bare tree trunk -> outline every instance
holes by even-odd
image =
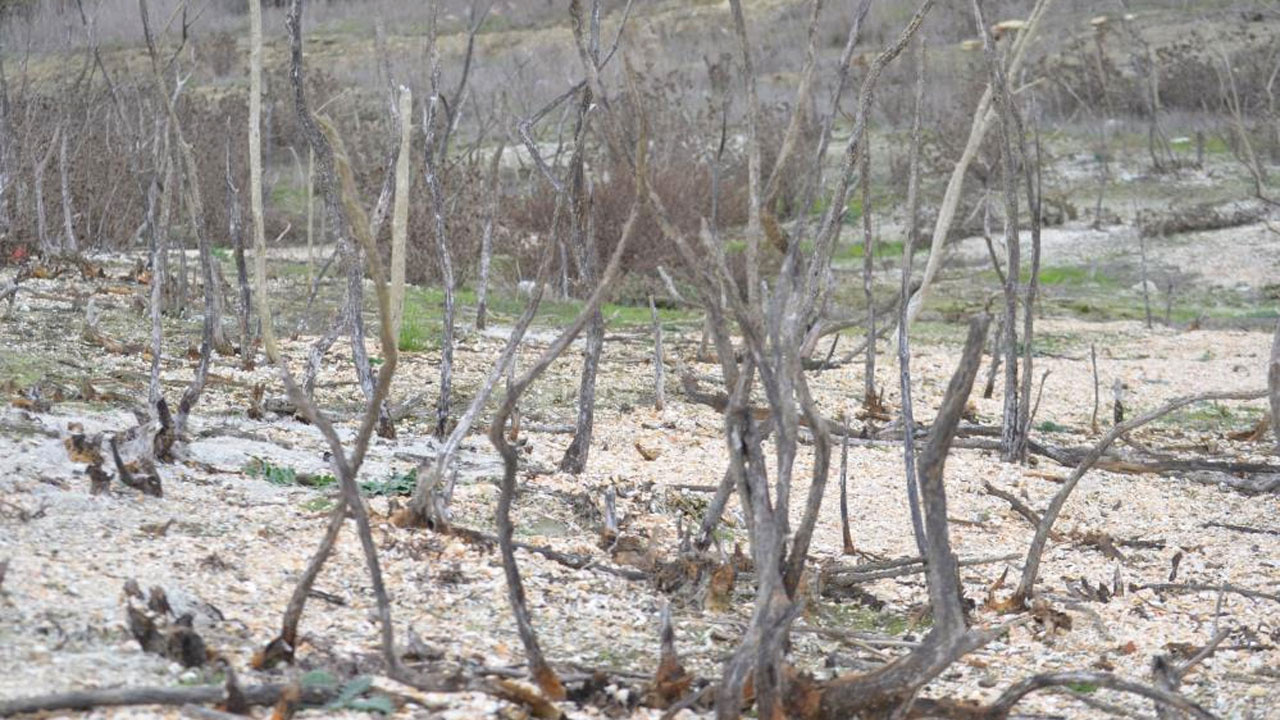
[[[363,285],[365,249],[351,242],[349,233],[368,233],[372,226],[367,215],[361,211],[363,227],[354,227],[355,219],[344,213],[335,167],[334,150],[323,134],[307,104],[301,54],[301,36],[291,39],[291,55],[290,76],[296,112],[303,133],[315,154],[319,171],[319,184],[326,211],[339,247],[347,262],[347,290],[343,316],[351,342],[353,359],[359,384],[367,400],[376,393],[379,382],[374,376],[365,345],[363,315]],[[383,437],[394,437],[395,432],[384,397],[378,416],[378,434]],[[301,17],[300,5],[293,17]],[[265,276],[265,256],[262,271]],[[251,121],[256,116],[250,111]],[[268,316],[263,316],[264,327]]]
[[[210,263],[212,290],[213,331],[212,346],[217,353],[224,356],[229,356],[235,354],[235,348],[228,337],[222,320],[224,316],[225,306],[223,295],[224,281],[218,259],[212,257],[210,246]]]
[[[1146,327],[1149,330],[1153,328],[1153,320],[1151,311],[1149,287],[1148,286],[1148,269],[1145,233],[1139,231],[1140,257],[1141,266],[1140,270],[1145,317]]]
[[[164,101],[169,124],[172,130],[178,154],[182,161],[184,198],[195,235],[203,273],[204,291],[204,307],[200,359],[194,378],[180,399],[173,427],[175,437],[181,439],[184,435],[188,419],[203,391],[213,350],[217,327],[220,323],[215,295],[218,291],[214,277],[212,251],[204,224],[204,209],[199,182],[198,168],[192,148],[186,141],[175,105],[177,95],[170,96],[162,75],[159,54],[149,26],[146,0],[139,0],[139,7],[155,88]]]
[[[918,552],[925,558],[928,549],[920,507],[919,490],[919,477],[916,471],[915,427],[910,376],[910,351],[907,304],[904,300],[909,297],[915,239],[918,229],[918,217],[920,166],[920,149],[922,134],[922,116],[926,67],[926,52],[924,43],[920,42],[916,62],[916,81],[908,180],[908,225],[902,260],[899,309],[898,326],[898,357],[900,369],[900,390],[902,409],[904,467],[911,521]]]
[[[150,309],[151,321],[151,360],[148,395],[148,405],[151,410],[153,419],[158,419],[161,414],[158,406],[162,398],[160,383],[160,370],[163,351],[163,331],[162,318],[165,289],[168,279],[168,195],[173,177],[173,165],[169,148],[169,135],[167,124],[164,129],[163,150],[161,168],[157,172],[148,196],[148,214],[154,216],[156,195],[160,195],[159,217],[150,221],[152,278]]]
[[[663,331],[653,296],[649,294],[648,300],[651,313],[654,339],[654,355],[653,359],[654,367],[655,402],[655,409],[661,412],[665,407],[665,386],[664,369]]]
[[[1273,342],[1268,370],[1268,384],[1271,413],[1271,426],[1277,442],[1277,452],[1280,452],[1280,322],[1278,322]]]
[[[620,267],[622,256],[635,231],[641,205],[638,197],[632,207],[613,255],[594,291],[574,321],[508,389],[504,403],[495,414],[489,430],[489,439],[504,459],[504,471],[496,515],[499,540],[509,597],[527,658],[530,674],[543,692],[553,699],[564,698],[563,684],[543,656],[528,610],[524,589],[515,556],[513,542],[514,526],[509,515],[515,493],[517,462],[516,450],[509,443],[505,434],[505,426],[525,390],[568,348],[576,336],[596,313]]]
[[[405,250],[408,226],[410,153],[412,124],[412,92],[406,87],[400,89],[399,108],[401,131],[399,151],[395,167],[395,190],[392,226],[391,273],[392,335],[399,338],[404,313],[405,293]]]
[[[1017,461],[1027,463],[1031,424],[1035,413],[1032,401],[1034,310],[1038,297],[1041,248],[1042,200],[1041,148],[1038,125],[1035,134],[1035,151],[1034,160],[1028,151],[1020,116],[1015,112],[1013,116],[1017,130],[1020,157],[1023,165],[1028,207],[1030,214],[1032,244],[1029,279],[1024,292],[1023,307],[1024,314],[1022,371],[1018,413],[1018,430],[1013,450]]]
[[[61,193],[64,228],[64,236],[61,248],[63,252],[74,254],[79,252],[78,240],[75,231],[75,226],[73,218],[72,201],[69,185],[69,175],[67,145],[70,132],[69,126],[61,135],[59,155],[59,169],[61,185]]]
[[[342,489],[342,501],[334,510],[327,533],[295,589],[286,612],[281,634],[253,659],[254,667],[262,668],[282,659],[292,660],[296,641],[297,626],[311,586],[331,551],[347,511],[353,514],[376,600],[383,658],[388,666],[388,675],[405,682],[413,682],[396,652],[389,598],[383,581],[367,508],[355,481],[372,435],[382,413],[398,359],[396,343],[391,331],[390,296],[382,263],[370,231],[369,221],[356,196],[355,183],[341,139],[331,125],[326,125],[323,135],[306,105],[301,82],[301,0],[292,0],[286,20],[290,38],[291,70],[299,119],[310,134],[309,142],[321,141],[316,153],[321,157],[322,179],[328,184],[326,198],[332,202],[338,192],[353,233],[370,257],[370,267],[378,302],[379,332],[384,363],[372,396],[368,400],[352,449],[347,451],[330,422],[301,390],[284,364],[276,363],[291,397],[321,432],[328,444]],[[259,286],[260,304],[267,304],[265,283]]]
[[[867,306],[867,329],[864,370],[864,387],[863,406],[869,410],[878,403],[875,381],[876,347],[875,307],[872,286],[873,256],[875,247],[871,214],[870,139],[863,143],[860,165],[860,176],[863,232],[864,236],[864,250],[862,281],[864,298]]]
[[[250,203],[254,237],[254,261],[255,283],[258,289],[258,314],[263,345],[269,363],[276,364],[279,358],[270,306],[267,300],[266,247],[263,196],[261,124],[262,86],[262,23],[261,0],[249,0],[250,20],[250,79],[249,102],[249,129]],[[307,195],[310,202],[310,182]]]
[[[1096,344],[1091,343],[1090,350],[1090,354],[1093,382],[1093,397],[1094,399],[1090,425],[1091,433],[1096,434],[1099,428],[1097,418],[1099,409],[1100,401],[1099,378],[1097,368]]]
[[[978,29],[982,36],[990,87],[995,101],[1000,131],[1001,174],[1003,187],[1004,239],[1006,246],[1006,275],[1004,287],[1005,365],[1002,429],[1000,447],[1003,460],[1010,463],[1016,460],[1020,434],[1017,335],[1018,287],[1021,269],[1017,191],[1017,176],[1013,151],[1013,135],[1017,132],[1016,113],[1007,85],[1006,76],[982,12],[980,0],[974,0],[973,7]]]
[[[479,275],[477,287],[476,329],[483,330],[487,324],[487,302],[492,254],[492,241],[500,194],[500,179],[501,161],[505,146],[500,142],[498,147],[490,159],[490,178],[489,195],[484,226],[482,234],[481,253],[479,267]]]
[[[231,168],[231,143],[229,134],[226,152],[226,175],[227,209],[230,236],[233,246],[239,292],[238,315],[240,335],[241,366],[246,369],[252,369],[254,362],[254,344],[251,327],[251,294],[247,270],[241,206],[239,192],[234,183]]]
[[[746,93],[748,134],[747,141],[748,169],[748,213],[747,242],[745,255],[747,294],[748,302],[753,304],[759,292],[759,248],[761,213],[760,179],[761,175],[761,155],[758,125],[759,101],[751,51],[741,0],[729,0],[735,31],[738,39],[741,58],[741,76],[745,84]]]
[[[577,255],[582,286],[595,287],[598,261],[593,213],[593,192],[585,170],[584,153],[588,127],[588,110],[593,99],[590,89],[584,91],[579,113],[568,198],[574,250]],[[598,309],[591,316],[585,339],[584,357],[579,389],[574,437],[563,455],[559,465],[560,470],[576,475],[584,471],[588,461],[593,433],[596,378],[603,347],[604,323],[602,315]]]
[[[10,187],[14,184],[16,165],[20,160],[15,161],[13,129],[9,86],[2,58],[0,58],[0,235],[7,235],[11,230],[12,216],[10,206]],[[19,205],[25,199],[19,194]]]
[[[47,217],[43,194],[44,184],[44,172],[52,157],[54,151],[58,146],[62,128],[60,124],[55,127],[53,138],[45,153],[34,167],[34,196],[37,225],[37,239],[42,255],[48,256],[53,253],[54,246],[49,237],[47,226]]]
[[[308,151],[308,160],[306,176],[306,231],[307,253],[307,272],[308,286],[313,293],[316,282],[314,243],[314,175],[315,153],[309,146]]]

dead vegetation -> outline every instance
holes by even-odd
[[[697,84],[647,65],[643,32],[669,32],[630,2],[572,1],[560,33],[573,82],[547,102],[475,95],[492,3],[472,3],[457,35],[440,1],[427,10],[427,91],[400,87],[380,24],[374,119],[317,68],[304,0],[286,3],[287,61],[263,64],[260,3],[250,1],[251,100],[216,133],[183,65],[193,18],[177,11],[158,28],[141,0],[142,80],[107,65],[93,20],[79,8],[81,71],[32,92],[24,56],[19,86],[0,85],[0,225],[13,278],[5,285],[6,394],[3,523],[18,540],[0,544],[0,604],[16,618],[1,658],[0,715],[165,705],[198,717],[343,713],[698,716],[1007,718],[1017,710],[1212,717],[1263,711],[1278,699],[1268,673],[1280,643],[1276,564],[1264,549],[1280,476],[1264,420],[1280,411],[1280,329],[1266,352],[1259,334],[1182,332],[1153,323],[1145,240],[1255,224],[1270,218],[1269,194],[1259,57],[1246,42],[1213,66],[1249,202],[1134,213],[1145,327],[1114,326],[1101,360],[1113,389],[1112,423],[1100,422],[1098,328],[1043,315],[1043,289],[1071,272],[1046,273],[1045,186],[1059,179],[1040,130],[1069,95],[1099,117],[1144,111],[1153,171],[1181,173],[1148,41],[1124,16],[1132,75],[1115,65],[1111,18],[1094,18],[1077,67],[1028,60],[1049,30],[1051,0],[1023,9],[1028,19],[1002,22],[982,0],[963,8],[983,53],[969,65],[968,133],[953,154],[926,92],[934,66],[923,35],[946,9],[924,0],[869,40],[869,3],[858,4],[828,58],[830,10],[822,0],[802,5],[799,61],[781,102],[766,101],[769,56],[754,39],[772,5],[729,0],[724,54],[703,60],[709,103],[690,105]],[[290,264],[265,236],[287,200],[264,197],[264,168],[281,148],[292,149],[307,208],[307,258]],[[980,307],[938,311],[952,233],[979,213],[994,282],[979,281]],[[93,688],[60,667],[128,649],[137,665]],[[411,322],[408,279],[440,282],[428,305],[434,348]],[[911,120],[904,161],[878,164],[899,149],[879,117],[893,107]],[[319,194],[330,260],[317,269],[310,196]],[[70,165],[117,179],[85,193],[72,193]],[[254,273],[250,284],[238,188],[249,187]],[[43,189],[58,150],[60,236]],[[906,212],[893,214],[882,175],[905,181]],[[215,251],[225,233],[235,253],[235,292]],[[474,326],[466,294],[473,266],[483,278]],[[841,447],[839,511],[828,492],[836,442]],[[457,41],[460,67],[445,78],[445,43]],[[1080,333],[1050,353],[1046,328]],[[57,109],[52,130],[33,119],[42,102]],[[893,78],[911,76],[909,104],[894,96]],[[672,363],[684,393],[667,395],[665,363]],[[1097,233],[1095,227],[1067,218],[1058,232]],[[223,72],[233,50],[207,45]],[[841,330],[860,340],[837,360]],[[859,244],[841,242],[846,224],[863,229]],[[359,553],[339,544],[353,525]]]

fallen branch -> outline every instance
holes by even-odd
[[[1115,425],[1089,452],[1054,496],[1039,524],[1028,552],[1019,584],[1012,598],[1011,607],[1024,607],[1031,595],[1038,574],[1041,557],[1053,526],[1072,491],[1087,472],[1099,461],[1110,446],[1120,437],[1183,407],[1205,401],[1234,400],[1241,401],[1256,400],[1267,396],[1267,390],[1227,392],[1213,392],[1178,398],[1157,409],[1139,417]]]
[[[1248,534],[1263,534],[1267,535],[1280,536],[1280,529],[1261,528],[1213,521],[1200,524],[1202,528],[1208,528],[1215,527]]]
[[[174,706],[215,704],[227,700],[227,690],[222,684],[190,687],[149,687],[70,691],[0,701],[0,717],[24,714],[73,710],[89,710],[106,707],[153,705]],[[286,684],[267,684],[241,688],[244,700],[250,706],[267,706],[275,704],[283,693],[293,687]],[[301,699],[305,705],[322,705],[338,695],[339,687],[303,687]]]
[[[1280,594],[1269,593],[1250,589],[1230,584],[1180,583],[1151,583],[1131,586],[1130,591],[1148,589],[1158,592],[1173,592],[1177,593],[1194,592],[1218,592],[1231,593],[1254,599],[1265,599],[1280,603]]]
[[[600,571],[630,580],[648,581],[652,576],[642,571],[600,564],[596,559],[586,555],[564,553],[547,547],[516,541],[512,542],[513,547],[537,554],[572,569],[579,570],[591,569]],[[466,541],[491,547],[499,544],[499,536],[472,529],[451,524],[437,530],[444,534],[460,538]]]
[[[821,572],[824,587],[845,587],[877,580],[898,577],[926,572],[926,566],[921,558],[917,557],[904,560],[892,561],[885,563],[872,563],[856,566],[827,568]],[[1018,560],[1021,556],[1017,553],[957,560],[957,567],[976,566]]]
[[[1027,695],[1038,690],[1057,687],[1069,687],[1073,685],[1091,685],[1116,691],[1134,694],[1164,703],[1171,707],[1203,720],[1214,720],[1215,716],[1181,695],[1171,692],[1126,680],[1110,673],[1099,672],[1069,671],[1065,672],[1039,674],[1023,680],[1008,688],[992,705],[975,711],[971,710],[962,715],[958,713],[953,717],[996,718],[1006,718],[1014,707]]]

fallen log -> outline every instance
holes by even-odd
[[[222,685],[187,687],[147,687],[68,691],[0,701],[0,717],[22,714],[75,710],[85,711],[105,707],[153,705],[175,706],[216,704],[227,700],[227,689]],[[275,704],[285,691],[295,687],[287,684],[266,684],[241,688],[244,699],[250,706],[269,706]],[[306,705],[321,705],[335,699],[340,689],[336,687],[313,686],[301,688],[301,702]]]

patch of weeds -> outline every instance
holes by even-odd
[[[312,474],[300,473],[291,467],[277,465],[260,457],[253,457],[246,465],[246,473],[252,477],[263,479],[269,483],[281,487],[301,486],[317,489],[324,489],[336,485],[337,479],[331,474]]]
[[[1261,417],[1264,411],[1254,408],[1239,408],[1234,410],[1225,404],[1212,403],[1176,411],[1156,421],[1158,425],[1202,432],[1220,432],[1239,427],[1252,427]]]
[[[383,480],[373,480],[360,483],[360,491],[367,496],[392,496],[412,494],[417,482],[416,470],[410,470],[403,473],[393,473]]]
[[[387,696],[380,694],[374,694],[364,697],[372,688],[372,679],[367,676],[357,676],[344,685],[335,699],[325,707],[331,710],[349,710],[379,713],[385,715],[392,715],[395,711],[394,705]]]
[[[1051,266],[1040,268],[1039,281],[1042,285],[1051,286],[1079,286],[1089,284],[1093,284],[1104,287],[1109,287],[1117,284],[1117,280],[1100,271],[1082,266]],[[1030,281],[1030,270],[1024,270],[1021,274],[1023,283]]]
[[[273,485],[280,486],[291,486],[297,484],[297,474],[294,468],[276,465],[262,458],[254,457],[247,464],[246,471],[251,477],[260,478]]]
[[[333,498],[323,497],[316,497],[304,502],[300,507],[309,512],[324,512],[332,509],[335,504]]]
[[[1069,428],[1050,420],[1046,420],[1036,425],[1037,431],[1048,433],[1065,432],[1069,430]]]
[[[212,256],[219,261],[226,262],[231,259],[231,252],[229,249],[222,247],[212,247],[211,252]]]
[[[1078,682],[1074,683],[1067,683],[1066,686],[1069,689],[1082,694],[1088,694],[1096,692],[1099,688],[1097,684],[1086,682]]]

